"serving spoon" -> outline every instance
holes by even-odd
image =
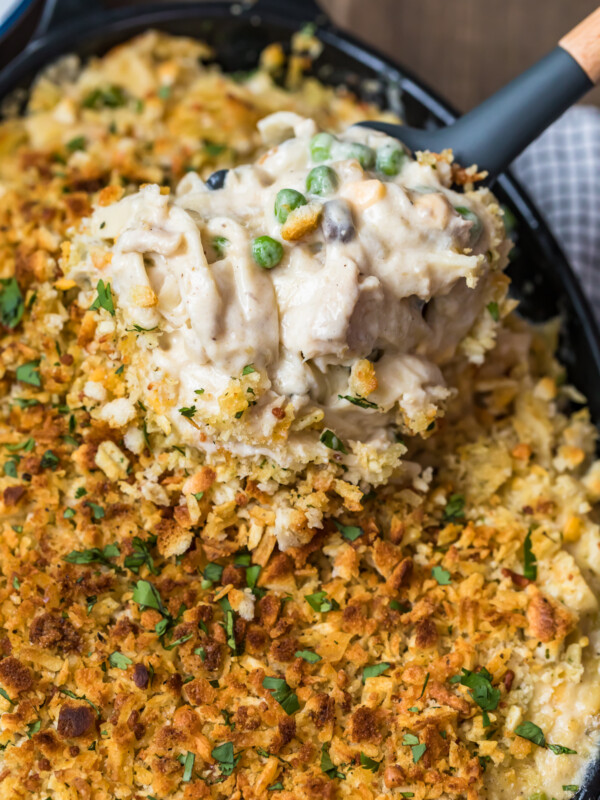
[[[451,125],[437,130],[424,130],[386,122],[366,121],[357,124],[383,132],[399,140],[412,151],[425,150],[439,152],[447,148],[452,148],[456,162],[464,166],[474,165],[488,173],[486,181],[490,182],[508,167],[511,162],[558,117],[593,87],[600,79],[600,6],[562,38],[556,48],[526,71]]]

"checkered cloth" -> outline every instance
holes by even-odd
[[[535,141],[513,164],[512,171],[526,189],[549,225],[578,276],[597,318],[600,323],[600,109],[589,106],[575,106],[567,112]]]

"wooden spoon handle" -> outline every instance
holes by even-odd
[[[571,55],[585,72],[594,84],[600,80],[600,7],[599,7],[562,38],[559,42],[559,46]]]

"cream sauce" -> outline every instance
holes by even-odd
[[[269,454],[285,467],[296,467],[310,460],[327,460],[333,452],[318,440],[322,429],[331,429],[344,443],[346,462],[356,467],[356,441],[367,445],[371,455],[397,462],[401,449],[394,443],[397,430],[413,433],[425,430],[440,411],[449,393],[442,371],[490,300],[490,276],[504,266],[506,249],[499,212],[489,191],[458,193],[451,189],[450,165],[443,159],[419,162],[400,152],[401,170],[392,177],[362,166],[356,157],[356,143],[372,154],[401,149],[396,140],[362,128],[352,128],[332,142],[328,156],[318,163],[334,169],[337,187],[325,196],[307,192],[307,175],[316,164],[311,157],[311,141],[317,131],[313,121],[282,111],[258,123],[269,150],[258,162],[229,170],[222,188],[212,190],[193,172],[184,177],[174,198],[150,185],[112,205],[97,208],[79,244],[109,247],[113,260],[100,272],[89,257],[70,271],[82,287],[92,288],[99,277],[111,284],[124,327],[157,331],[139,336],[139,357],[134,360],[142,388],[166,379],[173,388],[172,406],[164,412],[185,442],[209,449],[224,444],[242,455]],[[252,257],[252,241],[267,234],[284,247],[281,262],[265,270]],[[291,213],[283,225],[274,212],[278,191],[292,188],[303,195],[307,203]],[[232,378],[235,392],[243,394],[237,417],[225,419]],[[193,423],[178,410],[194,407]]]

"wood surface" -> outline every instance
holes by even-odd
[[[409,68],[461,110],[467,110],[524,70],[556,45],[564,34],[598,7],[598,0],[318,0],[341,25]],[[584,100],[600,104],[600,88],[596,87]]]
[[[561,47],[573,57],[585,71],[593,82],[597,83],[600,78],[600,6],[559,41]]]

